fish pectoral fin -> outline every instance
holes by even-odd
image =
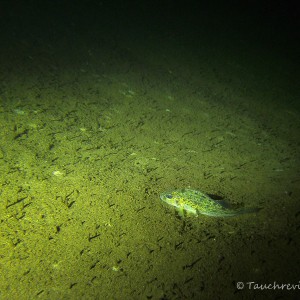
[[[184,218],[184,211],[183,207],[179,207],[177,210],[178,211],[178,215],[182,218]]]

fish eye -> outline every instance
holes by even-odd
[[[170,194],[168,194],[167,193],[166,198],[171,199],[172,197],[172,195]]]

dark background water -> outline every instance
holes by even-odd
[[[291,94],[282,101],[297,105],[298,86],[299,34],[299,9],[293,2],[287,1],[169,1],[15,1],[1,1],[1,40],[2,62],[8,61],[7,50],[13,52],[14,57],[20,59],[26,55],[24,47],[33,54],[42,54],[46,60],[50,55],[60,63],[65,63],[65,67],[71,68],[80,62],[81,48],[115,51],[116,46],[131,50],[133,58],[139,48],[141,60],[145,59],[147,52],[159,53],[160,47],[172,56],[174,51],[179,59],[183,57],[188,61],[193,61],[192,65],[186,65],[186,69],[198,66],[203,68],[202,60],[209,63],[203,67],[207,72],[214,69],[216,64],[228,58],[249,69],[249,73],[258,66],[255,76],[260,76],[264,86],[277,79],[276,84],[281,86]],[[51,54],[44,49],[50,45],[55,49]],[[244,83],[250,82],[252,78],[245,78]],[[10,68],[17,68],[16,64],[12,62]],[[42,64],[41,60],[30,63]],[[234,67],[227,72],[235,72]],[[77,59],[70,60],[75,54]],[[270,79],[270,74],[277,78]]]

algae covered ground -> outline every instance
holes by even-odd
[[[273,299],[277,297],[295,297],[299,292],[299,197],[300,109],[297,102],[299,95],[295,85],[294,52],[286,55],[279,44],[271,53],[268,45],[253,44],[251,49],[244,40],[219,36],[211,40],[212,26],[209,33],[199,33],[201,43],[179,32],[175,35],[130,28],[126,36],[114,29],[100,28],[81,28],[75,20],[63,26],[61,18],[45,36],[36,27],[29,36],[30,28],[11,27],[1,48],[0,88],[0,299]],[[234,204],[263,207],[259,213],[230,218],[214,218],[205,216],[180,218],[173,208],[163,204],[158,195],[167,190],[188,187],[222,197]],[[271,287],[276,283],[294,285],[293,289]]]

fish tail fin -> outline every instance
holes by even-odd
[[[242,214],[255,213],[259,212],[262,208],[263,207],[245,207],[243,208],[242,208],[237,211],[237,215]]]

